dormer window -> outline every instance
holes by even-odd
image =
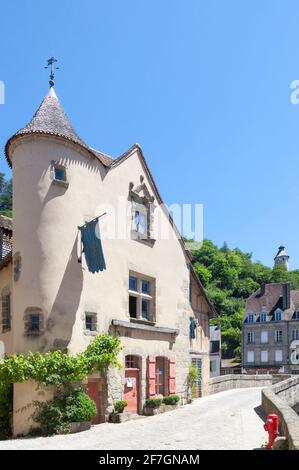
[[[250,313],[247,318],[248,318],[248,323],[254,323],[254,314]]]
[[[140,234],[145,236],[146,238],[147,234],[147,210],[144,206],[144,209],[140,207],[138,207],[138,208],[134,213],[134,230]]]
[[[155,207],[153,203],[154,203],[154,197],[150,195],[150,193],[144,181],[144,177],[140,175],[140,185],[134,188],[134,183],[130,183],[129,188],[129,197],[131,201],[132,207],[132,214],[131,218],[132,222],[131,227],[131,237],[135,240],[147,243],[153,245],[154,241],[152,237],[153,221],[153,215]]]
[[[276,309],[274,315],[274,320],[277,321],[281,321],[282,319],[282,311],[280,309]]]
[[[260,316],[260,322],[267,322],[267,314],[266,312],[262,312]]]

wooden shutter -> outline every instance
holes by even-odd
[[[170,357],[169,360],[169,394],[172,395],[176,393],[176,384],[175,367],[176,361],[175,357]]]
[[[155,397],[156,395],[156,358],[153,356],[148,356],[147,359],[147,393],[149,398]]]

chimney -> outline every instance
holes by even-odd
[[[289,309],[290,307],[290,283],[284,283],[282,286],[282,297],[283,297],[282,301],[283,307],[282,305],[283,310]]]
[[[266,282],[264,282],[261,284],[260,291],[260,297],[264,296],[265,295],[266,287]]]

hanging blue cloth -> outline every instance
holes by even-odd
[[[90,222],[86,223],[84,226],[80,227],[81,233],[81,237],[83,245],[83,250],[88,268],[90,272],[94,273],[105,270],[106,266],[102,246],[99,229],[99,223],[98,219],[95,219]]]

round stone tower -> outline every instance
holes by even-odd
[[[96,153],[85,144],[75,132],[52,87],[41,104],[30,123],[11,137],[6,144],[6,157],[13,171],[13,251],[14,273],[12,296],[14,351],[19,352],[68,348],[75,331],[82,331],[82,313],[84,306],[83,276],[88,276],[78,261],[79,252],[78,227],[94,217],[96,209],[101,193],[105,167]],[[78,350],[85,346],[78,344]]]
[[[278,249],[278,251],[274,259],[274,262],[275,266],[280,265],[284,265],[288,271],[289,268],[289,264],[288,262],[289,260],[289,256],[286,251],[284,246],[280,246]]]

